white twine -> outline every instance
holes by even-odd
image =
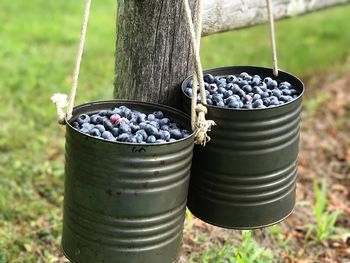
[[[275,30],[274,21],[273,8],[272,1],[270,0],[265,0],[267,1],[267,5],[269,20],[270,35],[270,39],[272,51],[272,55],[273,63],[272,68],[273,66],[273,73],[277,78],[278,74],[278,69],[277,50],[276,45]]]
[[[83,54],[87,28],[91,4],[91,0],[85,0],[85,6],[83,22],[78,50],[76,58],[76,62],[74,71],[73,76],[72,85],[70,93],[69,101],[67,103],[67,95],[63,94],[55,94],[50,98],[55,104],[58,117],[58,122],[64,126],[65,120],[65,116],[69,120],[72,116],[78,83],[79,76],[81,63],[82,58]],[[67,107],[67,111],[65,115],[63,110],[64,107]]]
[[[196,15],[195,22],[196,32],[193,25],[191,11],[190,6],[188,0],[184,0],[184,6],[186,15],[186,19],[189,31],[193,55],[193,61],[194,65],[193,74],[192,97],[191,104],[191,119],[192,129],[195,134],[195,144],[200,144],[204,146],[211,140],[207,133],[211,130],[211,127],[215,125],[214,121],[205,119],[205,115],[207,114],[207,108],[203,105],[206,105],[206,97],[201,63],[200,60],[200,41],[202,29],[202,0],[197,0],[195,10]],[[199,82],[200,95],[201,99],[201,104],[197,104],[197,82]]]

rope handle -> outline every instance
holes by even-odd
[[[77,89],[80,70],[81,62],[83,54],[86,36],[86,34],[91,4],[91,0],[85,0],[85,7],[83,21],[78,50],[76,57],[76,62],[74,71],[73,76],[72,85],[70,93],[69,101],[67,101],[67,95],[59,93],[52,95],[51,99],[56,106],[56,109],[58,117],[58,123],[64,126],[66,117],[68,121],[72,116]],[[67,107],[66,113],[62,110]]]
[[[278,69],[277,50],[276,46],[275,29],[274,20],[273,9],[272,0],[266,0],[267,4],[268,14],[269,19],[270,37],[271,47],[272,51],[272,55],[273,65],[272,64],[273,72],[274,76],[278,77]]]
[[[202,0],[197,0],[195,8],[195,30],[193,25],[192,16],[190,6],[188,0],[183,0],[186,16],[186,20],[188,28],[190,35],[191,44],[193,55],[193,64],[194,62],[193,75],[192,93],[191,104],[191,119],[192,129],[195,134],[195,144],[200,144],[204,146],[211,140],[207,133],[210,131],[212,126],[216,125],[214,121],[205,119],[205,115],[208,113],[207,108],[203,105],[206,105],[206,97],[204,85],[202,65],[200,59],[200,42],[202,30]],[[197,86],[198,82],[200,92],[201,104],[197,104]]]

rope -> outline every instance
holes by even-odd
[[[196,3],[195,12],[196,16],[195,20],[196,32],[193,25],[191,11],[190,6],[188,0],[184,0],[184,6],[186,15],[186,19],[190,35],[191,44],[192,48],[194,64],[193,75],[192,95],[191,108],[191,119],[192,129],[195,134],[195,144],[200,144],[204,146],[210,141],[210,137],[206,134],[211,130],[211,127],[215,125],[214,121],[205,119],[205,115],[207,114],[207,108],[203,105],[206,105],[206,96],[205,92],[203,76],[203,72],[200,60],[200,42],[202,27],[202,0],[197,0]],[[199,82],[200,95],[201,99],[201,104],[197,104],[197,82]]]
[[[72,85],[69,100],[67,103],[67,95],[63,94],[54,94],[50,99],[55,103],[58,116],[58,121],[61,125],[65,123],[65,118],[66,116],[68,121],[72,116],[78,83],[80,68],[84,47],[88,22],[90,11],[91,4],[91,0],[85,0],[85,6],[84,15],[82,29],[76,59],[75,69],[74,69]],[[67,106],[67,113],[64,115],[63,108]]]
[[[273,68],[273,73],[277,78],[278,74],[278,69],[277,50],[276,45],[275,30],[274,21],[273,10],[272,1],[270,0],[266,0],[267,2],[267,6],[269,19],[270,33],[270,39],[272,50]]]

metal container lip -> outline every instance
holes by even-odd
[[[298,78],[290,73],[287,72],[279,69],[279,73],[281,73],[285,75],[290,78],[294,79],[299,84],[298,87],[298,91],[300,91],[300,93],[297,98],[296,98],[291,101],[277,106],[265,108],[249,109],[244,109],[238,108],[240,109],[232,108],[227,108],[211,105],[205,104],[206,107],[216,109],[228,111],[242,112],[265,111],[273,111],[278,108],[288,107],[288,105],[292,104],[301,99],[304,93],[305,89],[304,83]],[[256,66],[224,66],[226,67],[221,67],[203,70],[203,74],[213,73],[214,75],[216,71],[230,71],[234,69],[242,69],[243,72],[245,70],[243,69],[256,70],[271,70],[271,74],[274,70],[271,68]],[[191,96],[190,98],[184,91],[186,87],[188,82],[191,80],[193,75],[189,75],[182,83],[181,88],[182,93],[186,98],[191,100]]]
[[[194,136],[194,132],[190,129],[188,130],[192,133],[188,137],[177,140],[173,142],[159,143],[144,143],[144,144],[113,141],[109,141],[104,139],[100,139],[95,137],[88,134],[83,133],[73,127],[71,124],[74,121],[77,114],[76,111],[82,108],[88,108],[95,105],[113,103],[118,103],[133,104],[142,105],[150,107],[157,107],[161,110],[167,110],[171,111],[180,116],[182,116],[190,122],[190,117],[185,113],[179,110],[166,105],[147,102],[143,102],[132,100],[115,99],[113,100],[101,100],[84,103],[74,107],[73,112],[73,117],[69,120],[65,116],[65,124],[72,130],[76,133],[87,138],[97,141],[101,143],[110,144],[114,144],[128,146],[135,146],[133,147],[142,146],[152,147],[161,146],[167,146],[189,140],[193,140]]]

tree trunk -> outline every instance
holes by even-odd
[[[120,0],[118,10],[118,30],[116,50],[115,98],[132,99],[164,104],[180,108],[180,83],[191,73],[191,65],[189,37],[186,27],[183,6],[183,0]],[[267,22],[266,0],[203,0],[203,36],[262,23]],[[275,18],[279,19],[306,13],[332,6],[349,3],[350,0],[273,0]],[[192,6],[195,0],[191,0]]]
[[[120,0],[118,3],[118,29],[116,55],[115,97],[121,99],[131,99],[164,104],[180,108],[180,87],[181,81],[191,72],[190,46],[189,35],[185,26],[186,24],[182,2],[178,0]]]

